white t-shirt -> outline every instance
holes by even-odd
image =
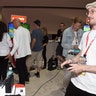
[[[72,44],[73,45],[78,45],[78,38],[76,30],[74,33],[74,38]]]
[[[96,94],[96,74],[87,72],[83,75],[84,74],[82,74],[78,76],[71,79],[72,83],[78,88],[87,92],[94,94]],[[86,57],[87,61],[86,64],[89,65],[96,65],[96,30],[92,30],[89,34],[89,37],[87,47],[88,47],[91,41],[95,38],[94,42],[92,43],[87,53]],[[83,56],[87,48],[86,47],[86,38],[88,34],[88,32],[84,33],[80,43],[79,47],[82,51],[82,56]]]
[[[2,41],[0,43],[0,56],[7,56],[10,52],[10,48],[12,47],[12,43],[9,35],[7,34],[9,33],[4,33]]]
[[[24,28],[21,26],[17,28],[14,32],[13,45],[14,45],[11,52],[10,53],[12,56],[14,53],[14,56],[17,60],[17,58],[21,58],[31,54],[30,42],[31,42],[30,32],[25,28]]]

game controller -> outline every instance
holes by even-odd
[[[64,66],[65,68],[69,68],[71,66],[69,64],[65,64]]]

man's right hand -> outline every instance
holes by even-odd
[[[10,53],[5,57],[5,59],[9,59],[7,58],[12,59],[12,57]]]

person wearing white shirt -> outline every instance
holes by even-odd
[[[64,65],[69,64],[69,67],[66,69],[74,74],[74,77],[71,78],[71,82],[69,84],[67,88],[67,90],[65,94],[65,96],[96,96],[96,1],[91,3],[90,3],[86,5],[87,13],[87,15],[89,19],[89,24],[90,24],[92,29],[88,32],[86,32],[84,33],[80,43],[79,48],[81,50],[79,54],[71,60],[68,60],[62,63],[61,65],[62,69]]]
[[[10,53],[10,47],[11,49],[12,45],[11,39],[7,31],[7,27],[5,23],[1,22],[0,23],[0,80],[5,80],[8,66],[8,59],[4,58]]]
[[[19,78],[19,82],[20,84],[24,84],[25,86],[25,81],[29,81],[28,73],[26,65],[26,57],[29,55],[31,55],[31,50],[30,45],[31,39],[29,30],[28,30],[25,28],[21,26],[21,23],[19,19],[14,19],[13,22],[14,26],[16,30],[14,32],[13,45],[14,43],[12,50],[8,56],[6,57],[9,58],[9,57],[14,55],[14,57],[16,60],[16,67],[18,72]]]

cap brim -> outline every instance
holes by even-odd
[[[92,2],[94,3],[90,3],[86,5],[86,9],[89,9],[91,7],[95,7],[96,9],[96,2]]]

